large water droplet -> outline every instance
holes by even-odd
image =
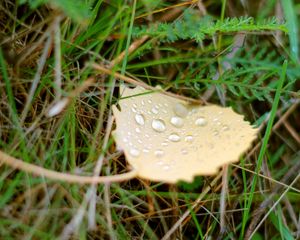
[[[173,109],[176,115],[180,117],[186,117],[188,114],[188,110],[183,104],[177,103],[174,107],[174,109]]]
[[[188,135],[185,137],[185,141],[190,143],[193,142],[194,139],[192,135]]]
[[[131,147],[129,154],[130,152],[130,156],[131,155],[134,157],[138,157],[140,155],[140,151],[138,149],[132,148]]]
[[[155,151],[154,154],[155,156],[159,158],[163,156],[164,155],[164,151],[160,149],[159,149]]]
[[[205,126],[207,123],[207,121],[204,117],[200,117],[196,119],[195,124],[198,126]]]
[[[175,117],[172,117],[170,121],[172,125],[174,125],[176,127],[182,127],[184,123],[183,119],[179,117],[173,116]]]
[[[135,117],[136,122],[140,125],[144,125],[145,124],[145,120],[143,115],[141,114],[136,114]]]
[[[180,137],[177,133],[173,133],[169,135],[168,139],[173,142],[179,142],[181,138]]]
[[[158,119],[154,119],[152,122],[152,127],[155,131],[160,132],[164,132],[166,130],[166,126],[163,120]]]

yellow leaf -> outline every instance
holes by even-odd
[[[249,148],[253,140],[256,138],[257,132],[249,123],[243,120],[243,116],[236,113],[230,108],[224,108],[216,105],[202,106],[189,105],[187,102],[168,96],[158,92],[150,92],[141,87],[137,87],[133,89],[122,87],[121,90],[122,99],[119,101],[120,111],[113,105],[113,111],[116,121],[117,126],[113,134],[118,148],[123,150],[127,160],[137,172],[139,177],[155,181],[162,181],[170,183],[174,183],[180,180],[188,181],[192,181],[195,175],[211,175],[216,173],[220,167],[226,164],[238,161],[240,155]]]

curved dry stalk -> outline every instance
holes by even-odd
[[[119,182],[129,180],[137,176],[137,170],[133,169],[127,173],[114,175],[110,176],[82,176],[73,174],[63,173],[51,170],[46,169],[42,167],[32,164],[28,163],[13,157],[0,150],[0,162],[1,162],[13,168],[21,170],[25,172],[55,180],[69,182],[69,183],[90,184],[102,183]]]
[[[136,80],[132,78],[125,76],[117,72],[115,72],[98,64],[94,63],[91,63],[90,66],[96,70],[103,73],[114,76],[114,77],[122,80],[133,85],[142,87],[148,90],[152,90],[156,92],[160,92],[165,95],[177,98],[182,100],[187,101],[191,103],[199,104],[204,103],[200,100],[196,99],[194,99],[180,95],[175,94],[170,92],[165,92],[164,90],[153,87],[141,81]]]

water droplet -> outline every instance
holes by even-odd
[[[195,124],[198,126],[205,126],[207,123],[207,121],[204,117],[200,117],[196,119]]]
[[[139,129],[138,127],[134,130],[138,133],[141,133],[140,127]]]
[[[194,139],[192,135],[187,135],[185,138],[186,143],[187,142],[191,142],[189,143],[193,142]]]
[[[147,148],[143,149],[144,154],[145,153],[149,153],[149,149],[145,149]]]
[[[144,142],[142,140],[138,139],[138,143],[142,144]]]
[[[168,143],[166,142],[162,142],[161,145],[164,146],[168,146]]]
[[[173,116],[175,117],[172,117],[170,121],[172,125],[174,125],[176,127],[182,127],[184,123],[183,119],[179,117]]]
[[[149,98],[148,103],[151,104],[152,102],[151,98],[150,100]]]
[[[151,137],[147,134],[145,134],[146,139],[147,138],[149,138]]]
[[[137,108],[137,105],[135,104],[131,105],[135,108]]]
[[[188,151],[185,149],[181,149],[181,153],[184,155],[188,154]]]
[[[173,133],[169,135],[168,139],[173,142],[179,142],[181,138],[180,137],[178,134],[174,133]]]
[[[227,131],[231,129],[230,128],[228,125],[224,124],[222,128],[223,131]]]
[[[165,105],[163,106],[168,107],[168,104],[166,103],[163,104]]]
[[[164,155],[164,151],[160,149],[159,149],[155,151],[154,154],[155,156],[159,158],[163,156]]]
[[[135,117],[136,122],[140,125],[144,125],[145,124],[145,120],[143,115],[141,114],[136,114]]]
[[[219,135],[219,131],[218,130],[214,130],[213,132],[213,136],[218,136]]]
[[[156,164],[160,166],[161,166],[165,163],[161,160],[159,161],[157,161]]]
[[[132,107],[131,110],[132,108],[132,112],[136,113],[137,112],[136,108]]]
[[[163,166],[163,170],[167,171],[170,170],[170,166],[167,164]]]
[[[153,107],[151,111],[152,111],[153,114],[158,114],[158,112],[157,108]]]
[[[138,149],[132,148],[130,150],[130,155],[132,155],[134,157],[138,157],[140,155],[140,151]]]
[[[123,138],[123,142],[127,143],[128,141],[128,139],[127,138]]]
[[[177,103],[174,107],[174,109],[173,109],[176,115],[180,117],[186,117],[188,114],[188,110],[183,104]]]
[[[144,100],[143,99],[141,103],[144,107],[145,104]]]
[[[166,126],[163,120],[158,119],[154,119],[152,122],[152,127],[155,131],[160,132],[164,132],[166,130]]]

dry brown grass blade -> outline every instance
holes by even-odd
[[[94,63],[92,63],[91,66],[96,70],[106,74],[111,75],[115,77],[128,83],[132,84],[136,86],[140,86],[148,90],[152,90],[156,92],[160,92],[166,95],[190,102],[191,103],[200,104],[203,102],[200,100],[194,99],[179,95],[168,92],[166,92],[162,90],[151,86],[141,81],[138,81],[134,79],[123,75],[117,72],[115,72],[98,64]]]
[[[253,217],[252,219],[245,235],[245,239],[251,239],[251,237],[261,223],[260,221],[262,216],[265,212],[268,207],[270,206],[278,192],[282,190],[282,185],[277,185],[273,190],[271,194],[265,199],[255,211],[254,209]],[[295,159],[295,165],[293,165],[280,181],[280,182],[287,183],[287,182],[295,173],[299,173],[300,167],[300,159],[298,154]],[[291,188],[293,184],[290,184],[286,190],[285,191],[285,192],[291,189]],[[299,175],[293,180],[295,181],[299,176]]]
[[[132,179],[136,176],[137,171],[134,169],[129,172],[122,174],[115,175],[109,176],[83,176],[65,173],[55,171],[46,169],[42,167],[22,161],[9,155],[2,151],[0,151],[0,162],[4,163],[9,166],[13,168],[21,170],[27,173],[32,173],[30,174],[41,176],[50,179],[58,181],[62,181],[71,183],[84,184],[110,183],[111,182],[120,182]]]

